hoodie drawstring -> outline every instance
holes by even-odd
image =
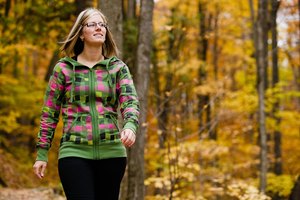
[[[109,87],[113,87],[112,79],[108,68],[109,68],[109,65],[111,61],[114,57],[111,57],[106,64],[106,70],[108,74],[108,83]]]

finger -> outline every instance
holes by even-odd
[[[46,165],[44,163],[41,168],[41,173],[40,174],[41,178],[43,178],[45,173],[46,167]]]
[[[34,172],[38,178],[42,179],[44,175],[45,170],[47,165],[47,163],[42,162],[38,161],[34,164],[33,169],[34,167]]]
[[[134,138],[134,133],[132,133],[131,131],[127,133],[127,145],[130,146],[133,144]]]
[[[123,144],[127,147],[129,147],[133,145],[135,141],[135,137],[136,138],[135,134],[132,130],[128,129],[124,129],[121,133],[121,140]]]
[[[130,133],[128,137],[128,142],[127,143],[128,147],[132,146],[134,142],[134,138],[133,134]]]
[[[42,177],[40,175],[40,166],[34,166],[34,173],[35,173],[37,177],[41,179]]]
[[[128,142],[128,133],[126,129],[122,131],[121,135],[121,139],[124,144]]]
[[[128,131],[127,134],[127,138],[125,142],[126,146],[129,147],[130,147],[134,144],[135,140],[135,135],[132,131]]]

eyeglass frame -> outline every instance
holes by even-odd
[[[89,22],[87,23],[82,25],[83,27],[86,26],[88,28],[98,28],[96,27],[104,28],[108,28],[108,25],[106,23],[102,22]]]

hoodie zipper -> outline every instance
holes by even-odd
[[[98,118],[97,113],[95,95],[95,81],[94,70],[90,69],[89,76],[90,80],[89,83],[90,91],[89,89],[90,104],[92,121],[93,137],[93,145],[94,155],[95,159],[100,159],[99,156],[99,136],[98,131],[99,133],[99,127],[97,126],[98,122],[97,123]]]

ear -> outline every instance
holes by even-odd
[[[79,36],[82,42],[83,40],[84,42],[84,37],[82,33],[80,33],[80,36]]]

